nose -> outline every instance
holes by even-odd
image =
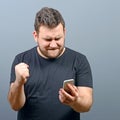
[[[52,40],[50,43],[50,47],[53,48],[57,47],[57,44],[55,40]]]

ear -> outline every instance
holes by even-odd
[[[66,35],[66,28],[63,29],[64,35]]]
[[[35,42],[37,42],[38,36],[37,32],[35,31],[33,31],[33,35]]]

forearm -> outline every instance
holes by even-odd
[[[11,83],[10,89],[8,95],[8,101],[9,101],[12,108],[13,109],[17,111],[18,110],[22,108],[25,102],[25,98],[26,100],[24,90],[24,85],[19,85],[16,81],[13,83]]]
[[[88,112],[90,109],[92,105],[92,100],[93,102],[92,98],[88,97],[84,98],[85,97],[81,98],[83,97],[77,97],[79,98],[75,101],[77,102],[75,102],[71,105],[70,106],[77,112]]]
[[[68,105],[77,112],[88,112],[90,109],[92,105],[93,101],[93,89],[89,87],[77,87],[73,85],[69,84],[67,84],[67,86],[70,91],[68,94],[62,87],[59,91],[59,99],[61,102],[62,103]]]

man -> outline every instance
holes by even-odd
[[[89,111],[92,105],[93,101],[92,77],[90,67],[86,57],[82,54],[74,51],[66,47],[65,46],[65,36],[66,32],[65,27],[65,23],[60,13],[56,10],[52,8],[44,7],[39,11],[36,15],[34,26],[35,30],[33,33],[34,38],[37,44],[37,46],[29,50],[19,54],[16,56],[12,65],[11,73],[10,88],[8,95],[8,99],[12,108],[18,112],[17,120],[80,120],[80,112],[85,112]],[[75,79],[75,85],[67,84],[67,88],[69,92],[65,91],[62,87],[63,81],[69,79]]]

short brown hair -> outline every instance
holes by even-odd
[[[58,10],[51,8],[45,7],[43,8],[39,11],[36,13],[35,21],[34,24],[34,28],[36,32],[39,32],[39,27],[42,25],[44,25],[50,28],[54,28],[55,27],[59,24],[61,23],[63,26],[63,28],[65,28],[65,24],[64,20],[62,16]]]

